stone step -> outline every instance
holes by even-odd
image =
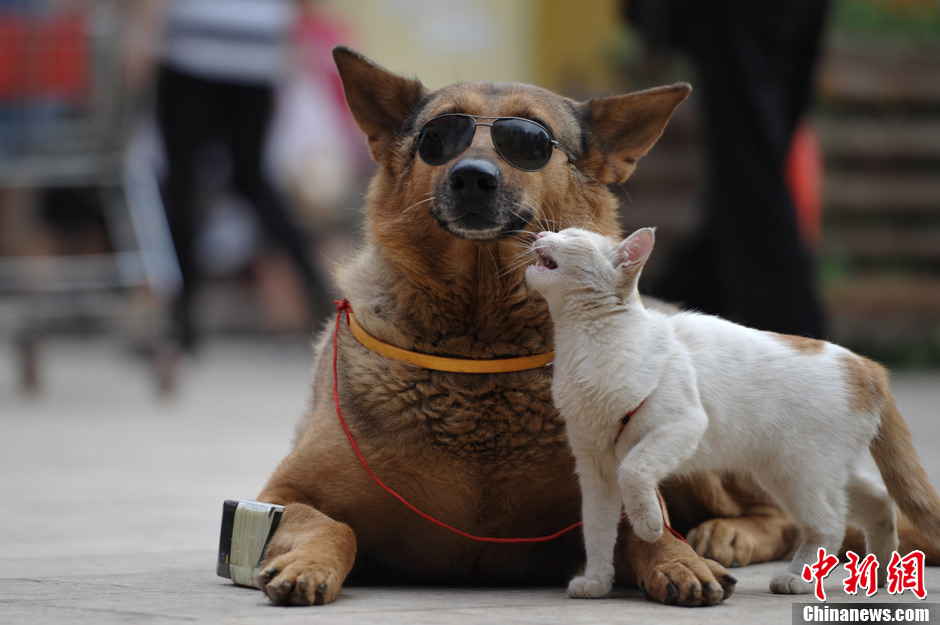
[[[837,228],[827,228],[824,241],[824,254],[836,254],[857,260],[872,261],[913,261],[933,263],[940,262],[940,226],[929,228],[919,226],[903,227],[881,224],[867,224],[865,225],[843,225]]]
[[[826,57],[820,76],[820,91],[824,101],[841,107],[848,105],[854,108],[883,110],[887,107],[899,106],[922,111],[940,111],[940,46],[920,46],[910,49],[904,49],[897,46],[888,47],[876,45],[862,46],[836,46]]]
[[[874,275],[843,279],[825,287],[826,301],[834,313],[846,317],[861,317],[876,321],[882,321],[892,318],[901,318],[927,323],[940,324],[940,277],[925,275]]]
[[[881,214],[888,216],[905,214],[925,216],[936,215],[940,220],[940,174],[901,172],[881,173],[836,171],[826,174],[824,182],[826,214],[873,215]]]
[[[893,160],[908,162],[919,159],[928,160],[940,159],[940,115],[935,119],[918,119],[874,117],[855,118],[851,117],[835,117],[822,119],[817,125],[820,135],[820,139],[826,158],[850,160],[858,159],[883,160],[886,166],[891,166]]]

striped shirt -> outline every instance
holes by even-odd
[[[162,54],[163,61],[176,69],[207,78],[249,83],[273,83],[282,76],[286,63],[286,53],[289,34],[296,17],[296,8],[293,0],[171,0],[168,10],[166,38]]]

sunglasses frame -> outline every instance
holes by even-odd
[[[541,123],[531,119],[512,116],[485,116],[460,113],[445,113],[429,120],[422,125],[415,144],[417,153],[420,157],[420,147],[426,127],[431,123],[437,120],[448,117],[456,117],[469,118],[474,124],[473,128],[474,132],[467,146],[450,158],[455,158],[464,152],[472,143],[477,128],[481,126],[493,128],[496,122],[503,120],[517,120],[533,124],[544,131],[548,137],[552,150],[561,149],[559,141],[555,139],[550,129]],[[533,168],[521,167],[505,156],[496,144],[491,131],[491,141],[495,150],[499,156],[511,166],[522,171],[533,172],[543,169],[551,159],[551,154],[541,167]],[[487,123],[478,120],[493,120]],[[432,165],[425,160],[428,165],[435,166],[440,165]]]

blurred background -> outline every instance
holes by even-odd
[[[39,393],[57,344],[79,345],[78,350],[108,344],[115,361],[134,363],[157,391],[166,394],[185,384],[186,362],[196,363],[205,344],[258,344],[306,349],[311,331],[324,320],[332,293],[329,272],[357,246],[364,189],[373,166],[347,110],[329,53],[334,44],[350,45],[392,70],[419,77],[431,89],[462,80],[529,81],[581,100],[686,79],[697,88],[690,101],[681,107],[661,141],[619,193],[625,228],[656,225],[659,249],[645,279],[651,287],[667,281],[689,243],[704,228],[714,187],[709,136],[734,142],[733,119],[712,116],[698,77],[723,71],[705,64],[679,32],[712,28],[680,2],[664,2],[674,13],[649,8],[657,3],[608,0],[357,0],[0,0],[0,339],[9,361],[0,392]],[[826,6],[815,29],[797,25],[787,35],[797,54],[811,49],[798,85],[809,106],[782,137],[786,149],[779,169],[801,249],[807,252],[819,319],[805,334],[819,334],[898,367],[940,366],[940,4],[935,0],[837,0]],[[212,45],[257,50],[240,63],[238,54],[212,54]],[[218,6],[232,2],[245,7],[242,22]],[[253,63],[276,49],[284,55],[272,66]]]

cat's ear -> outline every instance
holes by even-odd
[[[628,297],[636,295],[640,275],[655,245],[655,228],[648,227],[639,229],[630,235],[619,244],[614,253],[613,263],[618,273],[617,288],[622,293],[626,293]]]
[[[614,264],[626,279],[633,280],[638,276],[653,250],[655,243],[655,228],[647,227],[638,230],[631,234],[619,244],[614,253]]]
[[[333,49],[333,57],[342,81],[348,105],[359,127],[367,137],[370,150],[374,159],[379,163],[386,157],[390,148],[409,116],[419,104],[425,93],[423,85],[417,80],[400,76],[385,69],[358,53],[348,48],[340,46]]]

